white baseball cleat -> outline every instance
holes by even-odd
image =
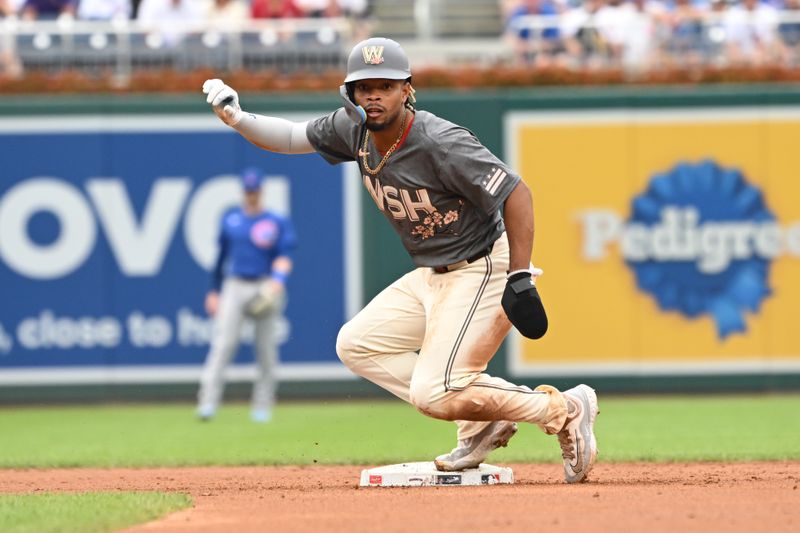
[[[599,411],[596,393],[591,387],[582,384],[563,392],[568,406],[568,417],[562,430],[557,434],[562,453],[566,483],[576,483],[585,481],[594,464],[598,452],[596,440],[593,430],[594,424]]]
[[[267,423],[271,421],[272,417],[272,413],[270,409],[262,408],[257,408],[251,410],[251,421],[258,423]]]
[[[459,471],[471,468],[477,468],[494,449],[507,446],[508,442],[518,430],[517,423],[506,421],[493,421],[484,430],[472,437],[460,440],[457,447],[449,453],[439,456],[433,461],[438,471]]]
[[[209,421],[213,418],[216,413],[216,408],[213,406],[207,405],[203,405],[198,408],[196,412],[197,416],[200,421]]]

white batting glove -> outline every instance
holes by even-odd
[[[207,103],[211,104],[213,110],[218,117],[226,124],[233,127],[241,120],[243,113],[240,106],[237,92],[232,88],[219,79],[212,79],[204,81],[202,92],[207,95]]]

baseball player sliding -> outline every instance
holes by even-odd
[[[348,59],[346,79],[340,90],[344,106],[326,116],[300,123],[243,112],[236,91],[217,79],[205,81],[203,90],[216,115],[254,144],[270,151],[289,154],[317,152],[332,164],[357,161],[365,187],[398,234],[417,267],[386,288],[339,331],[336,348],[341,361],[355,373],[383,387],[429,416],[458,423],[458,445],[449,453],[435,458],[438,470],[453,471],[476,467],[495,449],[506,444],[517,431],[517,421],[538,425],[545,433],[558,435],[567,483],[585,481],[598,453],[593,428],[598,411],[597,394],[584,384],[563,392],[545,384],[532,390],[486,374],[485,369],[513,324],[525,336],[539,339],[547,330],[547,318],[534,282],[541,271],[531,265],[534,225],[531,195],[527,186],[468,130],[416,108],[408,58],[398,43],[384,38],[371,38],[356,44]]]

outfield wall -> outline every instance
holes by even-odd
[[[489,370],[532,385],[545,381],[561,386],[586,379],[610,392],[800,389],[800,337],[793,330],[800,292],[800,214],[796,139],[800,137],[800,89],[789,87],[725,87],[699,89],[482,91],[476,92],[420,91],[419,106],[471,128],[487,146],[516,167],[534,192],[537,228],[535,262],[547,271],[539,285],[551,317],[551,332],[536,343],[512,336]],[[292,216],[298,227],[297,271],[290,281],[287,336],[279,372],[282,397],[377,393],[376,388],[353,379],[337,361],[333,348],[337,327],[366,301],[412,265],[361,185],[352,166],[330,167],[317,156],[279,156],[258,150],[218,123],[198,95],[177,96],[7,99],[0,106],[0,221],[0,400],[119,399],[130,397],[190,398],[203,360],[210,324],[201,311],[219,215],[237,199],[235,173],[246,165],[260,165],[270,176],[266,190],[269,205]],[[301,120],[337,106],[332,95],[242,95],[246,108]],[[252,352],[245,342],[232,370],[233,380],[245,381],[252,371]],[[233,396],[246,396],[248,387],[234,385]]]

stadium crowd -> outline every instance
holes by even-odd
[[[368,14],[369,5],[368,0],[0,0],[0,15],[15,15],[28,20],[40,20],[55,19],[62,16],[71,16],[83,20],[101,20],[124,19],[151,20],[157,17],[185,20],[199,20],[219,17],[236,20],[271,18],[304,18],[334,16],[347,16],[362,17]]]
[[[19,76],[22,72],[22,62],[18,56],[13,32],[8,30],[30,21],[88,21],[114,23],[132,21],[132,26],[154,38],[145,41],[149,47],[175,47],[181,44],[192,27],[220,30],[222,32],[239,27],[249,21],[282,19],[282,26],[274,32],[274,42],[289,40],[295,33],[294,20],[341,18],[350,21],[350,35],[356,38],[366,38],[371,31],[370,0],[0,0],[0,75]],[[12,20],[14,25],[4,24]]]
[[[707,64],[720,66],[780,64],[786,66],[797,66],[800,59],[800,0],[502,0],[506,37],[514,50],[518,63],[538,66],[556,64],[573,67],[623,66],[630,69],[641,69],[668,64],[680,66]]]
[[[666,66],[691,67],[696,65],[731,66],[779,65],[792,68],[800,65],[800,0],[485,0],[499,12],[506,58],[518,65],[536,67],[553,65],[570,68],[596,68],[621,67],[634,71]],[[140,30],[158,34],[160,46],[176,46],[183,41],[185,24],[195,24],[224,31],[250,21],[281,20],[281,26],[274,33],[274,42],[286,42],[295,34],[295,19],[322,21],[334,17],[350,20],[350,39],[356,41],[370,36],[380,19],[375,0],[0,0],[0,19],[30,20],[133,21]],[[14,54],[14,43],[0,20],[0,75],[21,72],[21,64]],[[404,0],[410,16],[417,17],[413,0]],[[391,31],[392,23],[383,25]],[[273,42],[262,38],[262,44]]]

